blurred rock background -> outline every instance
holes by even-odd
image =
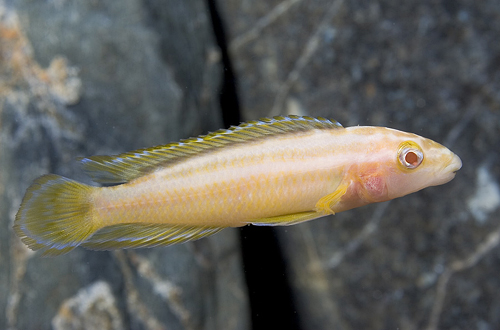
[[[0,329],[326,329],[496,329],[500,327],[499,270],[500,219],[498,213],[500,202],[500,2],[492,0],[358,1],[332,0],[183,1],[179,0],[69,1],[0,0],[0,226]],[[10,229],[26,187],[38,176],[50,172],[89,182],[73,159],[78,156],[117,153],[197,135],[244,120],[279,114],[298,114],[335,118],[344,125],[380,125],[413,132],[445,144],[461,157],[464,165],[453,182],[386,203],[369,206],[292,227],[230,229],[209,238],[173,247],[112,252],[95,252],[78,249],[62,257],[42,259],[24,247]]]

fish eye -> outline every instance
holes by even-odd
[[[422,151],[418,145],[412,141],[406,141],[401,144],[398,153],[398,157],[399,163],[408,169],[413,169],[417,167],[422,163],[424,156]]]

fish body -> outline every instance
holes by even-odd
[[[14,230],[31,249],[43,251],[45,255],[58,255],[69,251],[79,245],[93,249],[106,249],[168,245],[207,236],[227,227],[237,227],[249,224],[264,225],[288,225],[336,213],[371,203],[384,201],[403,196],[429,186],[445,183],[452,179],[461,165],[460,159],[444,146],[420,136],[383,127],[354,127],[344,128],[337,122],[321,118],[289,116],[251,122],[203,136],[163,146],[139,150],[115,156],[95,156],[82,159],[83,169],[97,182],[122,183],[111,187],[92,187],[54,175],[47,175],[37,179],[27,192],[15,221]]]

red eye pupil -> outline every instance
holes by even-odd
[[[424,156],[423,152],[417,144],[411,141],[406,141],[401,144],[398,151],[398,161],[400,165],[407,169],[414,169],[418,167],[424,160]]]
[[[405,161],[409,164],[414,165],[412,166],[417,166],[419,162],[418,161],[418,157],[416,153],[409,151],[405,156]]]

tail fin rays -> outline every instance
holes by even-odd
[[[90,211],[89,197],[91,190],[96,188],[50,173],[39,178],[28,188],[16,217],[14,225],[14,230],[24,243],[33,250],[41,250],[44,256],[53,256],[66,253],[78,246],[96,231]]]

